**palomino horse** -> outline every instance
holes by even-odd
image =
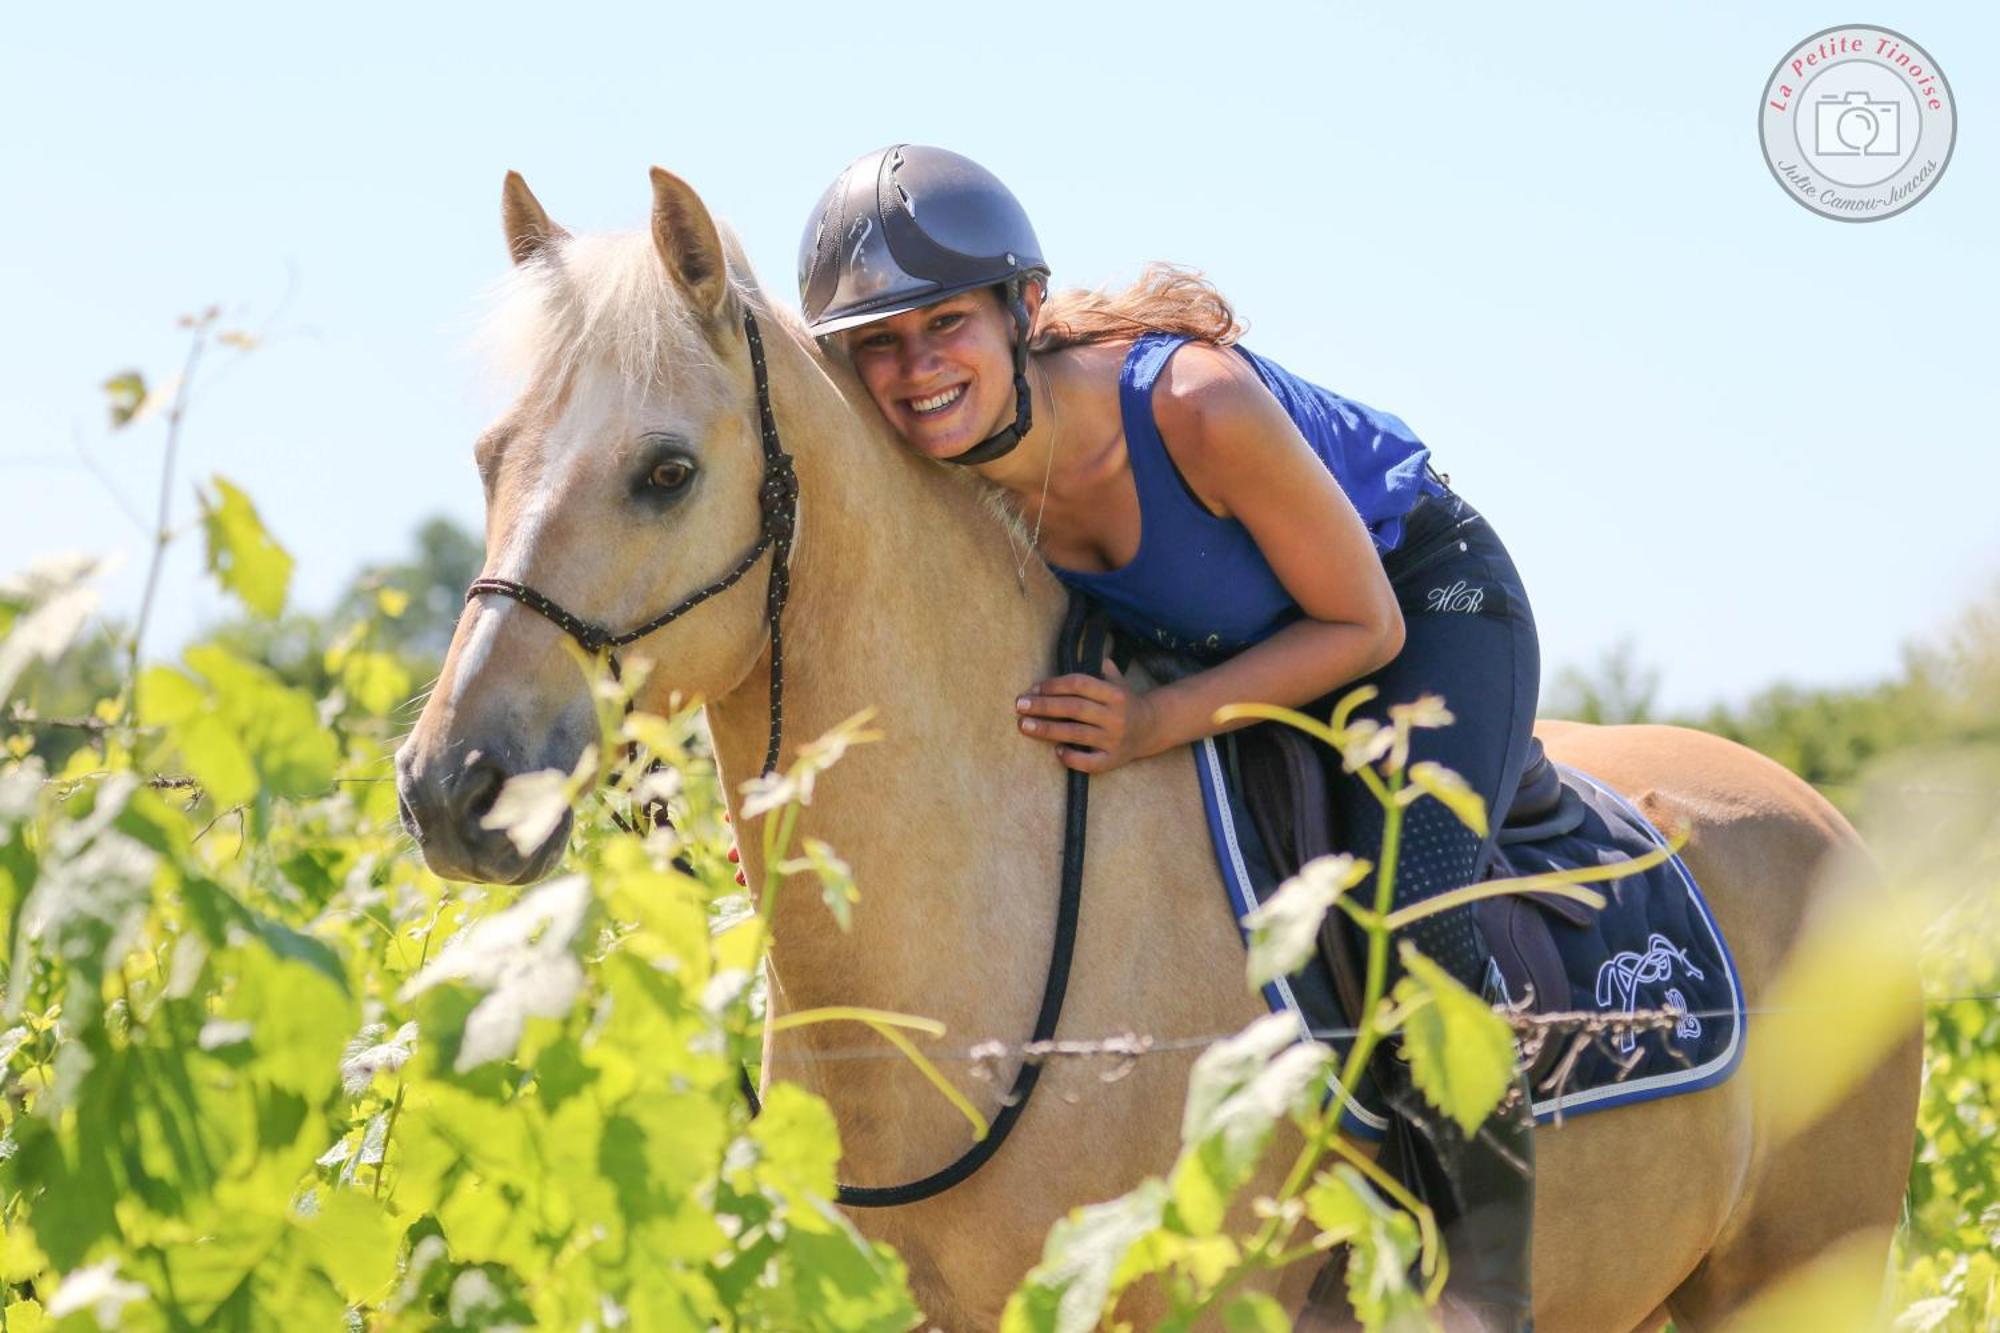
[[[1038,561],[1019,574],[1020,536],[977,481],[900,449],[853,377],[762,296],[741,254],[688,186],[657,168],[649,233],[572,237],[551,222],[517,175],[503,192],[515,298],[499,321],[526,352],[524,392],[475,448],[487,500],[487,576],[520,582],[601,626],[635,626],[721,576],[757,539],[762,458],[742,309],[763,323],[775,411],[797,465],[801,494],[786,631],[786,736],[793,745],[874,704],[887,740],[852,753],[815,796],[800,825],[849,857],[866,896],[845,934],[807,894],[777,906],[771,973],[773,1012],[840,1003],[939,1017],[956,1043],[1030,1033],[1053,931],[1065,782],[1048,748],[1017,733],[1012,698],[1045,671],[1065,599]],[[1920,1050],[1909,1038],[1809,1131],[1777,1148],[1764,1136],[1750,1068],[1718,1088],[1578,1119],[1540,1133],[1535,1286],[1540,1327],[1557,1331],[1711,1326],[1769,1280],[1861,1229],[1887,1235],[1896,1220],[1912,1144]],[[1126,766],[1095,781],[1087,884],[1062,1036],[1080,1038],[1134,1031],[1174,1040],[1244,1025],[1263,1011],[1244,983],[1242,947],[1216,875],[1189,750]],[[857,1225],[900,1249],[929,1320],[947,1329],[987,1329],[1065,1210],[1120,1194],[1172,1164],[1190,1055],[1152,1055],[1116,1082],[1086,1061],[1054,1061],[1005,1149],[963,1184],[915,1206],[856,1210]],[[1830,890],[1823,870],[1857,842],[1840,815],[1779,765],[1721,739],[1670,727],[1543,726],[1549,752],[1615,785],[1660,826],[1692,825],[1685,855],[1730,938],[1752,1010]],[[460,621],[438,684],[397,761],[405,807],[429,864],[446,877],[525,883],[554,865],[569,825],[527,858],[479,819],[508,775],[573,767],[595,727],[588,691],[556,625],[513,599],[481,594]],[[821,1024],[771,1037],[766,1059],[784,1056],[832,1106],[844,1144],[843,1180],[896,1184],[931,1173],[966,1148],[966,1122],[900,1060],[812,1062],[816,1048],[856,1040]],[[761,575],[717,595],[628,651],[655,661],[642,702],[661,707],[672,689],[704,697],[720,769],[732,785],[757,772],[766,746],[769,644]],[[1276,1280],[1277,1298],[1298,1310],[1312,1273],[1302,1264]],[[1274,1150],[1252,1191],[1270,1193],[1297,1140]],[[993,1115],[1006,1081],[964,1089]],[[1119,1312],[1145,1327],[1154,1313],[1140,1291]],[[742,847],[752,885],[760,876],[755,838]]]

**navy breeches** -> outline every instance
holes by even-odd
[[[1383,559],[1407,626],[1404,648],[1388,665],[1314,707],[1324,717],[1331,702],[1363,683],[1376,685],[1380,694],[1357,713],[1387,723],[1387,707],[1431,693],[1441,696],[1456,719],[1446,727],[1413,731],[1410,762],[1431,760],[1457,772],[1486,800],[1490,831],[1482,838],[1460,822],[1441,802],[1425,796],[1405,808],[1394,897],[1399,908],[1485,878],[1499,821],[1520,782],[1536,711],[1540,672],[1538,640],[1532,612],[1514,564],[1492,527],[1457,495],[1429,496],[1410,514],[1402,544]],[[1417,921],[1401,934],[1477,993],[1488,956],[1470,905]],[[1341,845],[1359,857],[1379,858],[1384,810],[1366,786],[1335,761],[1328,765]]]

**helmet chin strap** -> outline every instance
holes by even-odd
[[[1032,420],[1031,397],[1026,375],[1029,347],[1030,321],[1023,296],[1024,284],[1021,278],[1013,278],[1006,283],[1007,300],[1015,326],[1014,351],[1014,379],[1016,399],[1016,413],[1012,423],[961,453],[941,461],[962,465],[978,465],[1000,458],[1013,450],[1031,429]]]

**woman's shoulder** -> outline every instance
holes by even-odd
[[[1269,422],[1271,411],[1281,411],[1247,359],[1233,348],[1198,339],[1182,339],[1168,347],[1161,340],[1169,335],[1145,334],[1138,338],[1076,345],[1041,354],[1036,358],[1060,387],[1060,410],[1065,417],[1090,424],[1090,435],[1123,438],[1123,387],[1128,357],[1140,343],[1171,353],[1148,387],[1152,420],[1178,467],[1217,426],[1226,430],[1239,423]]]
[[[1087,440],[1102,448],[1123,440],[1122,407],[1120,390],[1122,367],[1134,340],[1077,344],[1035,354],[1035,361],[1057,396],[1058,418],[1066,424],[1062,434],[1066,440]]]
[[[1202,340],[1191,340],[1177,348],[1162,370],[1153,390],[1154,415],[1163,432],[1199,435],[1208,427],[1267,417],[1276,402],[1249,359],[1236,348]]]
[[[1115,385],[1124,364],[1138,339],[1122,339],[1071,344],[1059,348],[1036,353],[1035,360],[1067,382],[1100,383],[1108,379]]]
[[[1076,344],[1037,354],[1037,361],[1067,382],[1116,387],[1122,380],[1135,349],[1163,357],[1151,377],[1155,399],[1171,395],[1198,396],[1206,392],[1254,389],[1260,382],[1246,357],[1235,349],[1185,335],[1150,331],[1133,338]]]

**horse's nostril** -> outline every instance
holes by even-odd
[[[461,809],[466,820],[474,826],[480,825],[495,803],[504,783],[504,777],[497,764],[483,759],[471,767],[461,778]]]

